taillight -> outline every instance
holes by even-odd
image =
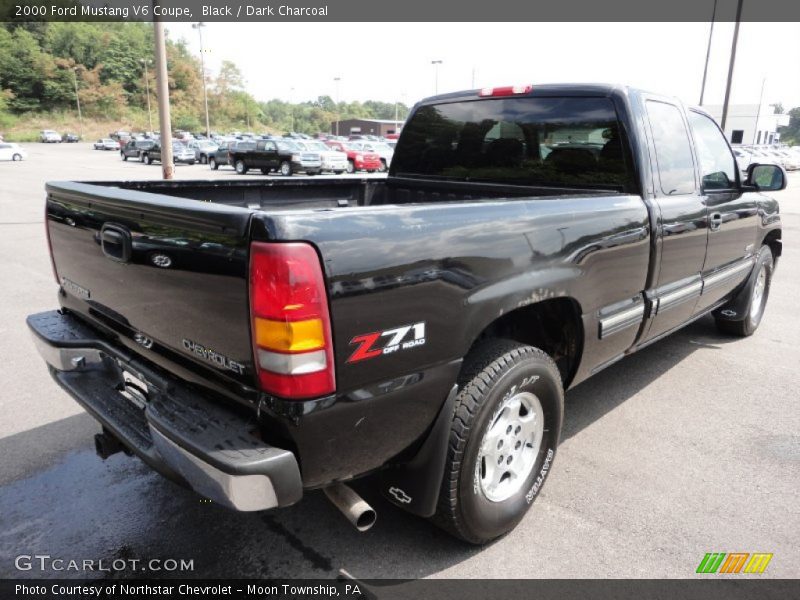
[[[479,96],[484,97],[497,97],[528,94],[532,91],[532,85],[521,85],[519,86],[508,86],[489,88],[484,88],[479,91]]]
[[[60,286],[60,283],[56,267],[53,251],[51,236],[48,222],[47,199],[44,206],[44,224],[50,259],[52,269],[55,280]]]
[[[335,391],[335,376],[330,318],[324,280],[320,260],[312,246],[304,243],[270,243],[252,242],[250,249],[250,310],[255,362],[260,386],[265,392],[287,399],[303,399],[325,395]]]

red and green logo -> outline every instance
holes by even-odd
[[[737,574],[741,573],[758,574],[764,573],[774,554],[770,553],[706,553],[697,568],[695,573],[708,574]]]

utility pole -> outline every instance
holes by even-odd
[[[705,88],[706,86],[707,73],[709,62],[712,42],[715,20],[717,4],[717,0],[714,0],[710,30],[707,49],[707,52],[704,69],[700,95],[699,106],[703,106]]]
[[[339,84],[341,80],[341,77],[335,77],[334,80],[336,88],[336,115],[335,130],[335,134],[338,138],[339,134],[339,122],[340,118],[339,109]]]
[[[171,123],[165,36],[163,22],[156,17],[153,22],[155,43],[156,84],[159,114],[162,175],[163,179],[170,180],[174,178],[174,168],[172,146]]]
[[[743,5],[743,0],[738,0],[734,33],[732,43],[727,82],[722,115],[720,126],[724,134],[726,123],[733,75],[735,62],[735,58],[738,41],[739,30]]]
[[[435,94],[438,94],[438,80],[439,66],[444,62],[441,60],[432,60],[431,63],[434,67],[435,75]]]
[[[143,66],[144,75],[146,86],[147,107],[148,111],[149,129],[150,132],[153,132],[152,113],[151,109],[150,92],[149,87],[148,66],[151,62],[145,59],[140,59]]]
[[[77,110],[79,119],[80,134],[81,140],[83,137],[83,133],[82,116],[79,97],[77,77],[77,68],[72,66],[72,70],[75,90]]]
[[[208,107],[207,87],[206,82],[206,73],[204,65],[204,52],[202,34],[202,28],[205,27],[205,23],[201,22],[192,24],[192,28],[197,30],[199,35],[200,51],[203,88],[205,114],[206,134],[206,138],[210,140],[209,112]]]

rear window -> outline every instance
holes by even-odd
[[[592,187],[625,190],[633,186],[628,156],[615,109],[609,98],[539,98],[523,97],[458,102],[421,107],[407,124],[393,161],[396,175],[522,185],[566,187]]]

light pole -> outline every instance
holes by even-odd
[[[707,73],[713,36],[715,17],[716,16],[717,0],[714,0],[713,10],[708,42],[707,51],[701,87],[701,91],[699,103],[699,106],[703,106],[705,88],[706,86]]]
[[[76,98],[76,102],[79,121],[80,137],[83,138],[83,134],[82,115],[81,110],[78,90],[77,73],[77,67],[72,67],[73,78],[75,90]]]
[[[394,134],[398,134],[399,125],[398,110],[398,100],[396,97],[395,106],[395,119],[394,117],[395,125],[395,129]],[[403,93],[399,96],[404,99],[405,99],[406,95],[407,94]]]
[[[290,96],[291,118],[291,132],[295,132],[295,115],[294,100],[293,102],[295,88],[291,86],[290,91]]]
[[[149,130],[152,134],[153,130],[152,115],[151,106],[149,85],[148,70],[148,65],[151,63],[145,59],[140,59],[143,66],[144,75],[146,87],[147,106],[148,110]]]
[[[204,52],[202,34],[202,28],[205,27],[205,23],[200,22],[192,24],[192,28],[197,30],[199,35],[200,51],[203,86],[203,90],[205,114],[206,134],[206,138],[210,140],[209,112],[208,109],[208,102],[206,80],[206,74],[204,64]]]
[[[339,134],[339,84],[341,80],[341,77],[334,77],[334,80],[336,88],[336,115],[335,130],[335,134],[338,138]]]
[[[434,67],[435,75],[435,94],[438,94],[438,80],[439,66],[444,62],[441,60],[432,60],[431,63]]]
[[[738,39],[739,30],[743,5],[743,0],[738,0],[735,24],[730,57],[728,75],[721,119],[720,126],[724,134],[727,121],[727,116],[729,104],[735,61]]]

